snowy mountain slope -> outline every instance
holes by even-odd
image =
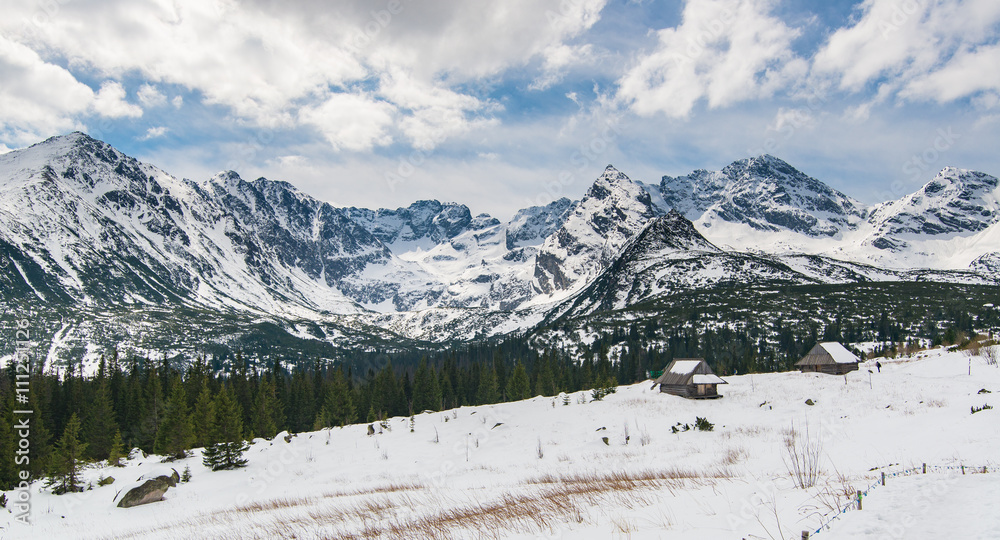
[[[426,250],[471,230],[480,230],[499,224],[499,221],[485,214],[473,218],[468,207],[455,203],[444,203],[434,200],[423,200],[415,202],[406,208],[372,210],[352,207],[346,210],[349,217],[377,237],[395,253],[399,254],[418,249]]]
[[[696,223],[708,228],[718,221],[749,225],[753,230],[766,232],[789,231],[811,238],[835,238],[864,219],[867,210],[862,204],[799,171],[782,160],[769,155],[735,161],[718,172],[699,170],[686,176],[676,177],[663,176],[660,185],[660,194],[663,202],[670,208],[675,209]]]
[[[303,197],[286,184],[272,185],[264,179],[250,185],[233,173],[223,173],[203,184],[177,179],[82,134],[73,133],[0,157],[3,202],[0,208],[0,238],[45,271],[46,276],[57,276],[68,296],[82,302],[159,304],[167,300],[227,309],[254,310],[293,315],[360,312],[360,307],[325,282],[371,261],[390,256],[382,244],[356,226],[353,231],[341,211]],[[280,199],[290,207],[279,210],[272,203]]]
[[[589,315],[599,311],[620,310],[647,300],[678,291],[711,287],[729,283],[803,284],[813,281],[772,258],[720,250],[696,231],[691,222],[674,210],[665,216],[655,219],[627,246],[606,272],[591,283],[567,304],[570,309],[564,313],[572,317]]]
[[[950,270],[987,267],[970,265],[981,256],[1000,250],[1000,233],[995,226],[1000,220],[1000,195],[995,177],[979,172],[947,167],[918,191],[899,199],[868,207],[793,168],[780,159],[765,155],[734,162],[720,171],[699,170],[685,176],[674,177],[664,176],[660,183],[657,204],[683,213],[711,241],[728,249],[775,254],[812,254],[900,270],[923,268]]]
[[[415,537],[474,538],[486,532],[501,539],[572,538],[592,540],[621,537],[670,539],[797,538],[806,529],[819,538],[880,538],[937,539],[959,529],[967,538],[995,538],[1000,522],[994,509],[997,504],[997,408],[970,414],[970,407],[991,403],[1000,388],[1000,372],[980,358],[937,349],[894,360],[882,359],[879,372],[871,362],[844,377],[794,372],[727,376],[720,400],[696,401],[660,393],[647,382],[622,387],[598,402],[588,392],[552,397],[414,415],[412,432],[409,418],[392,418],[371,437],[363,424],[252,442],[246,469],[212,472],[202,465],[200,453],[168,464],[135,451],[123,468],[94,466],[81,473],[93,490],[56,496],[38,484],[33,485],[31,526],[15,523],[13,513],[0,513],[5,538],[193,538],[216,537],[309,538]],[[190,467],[192,480],[169,489],[162,501],[125,510],[115,506],[122,493],[145,478]],[[821,451],[816,485],[797,488],[786,464],[788,439],[801,450],[808,443]],[[690,428],[697,416],[715,424],[711,432]],[[853,510],[853,493],[865,490],[864,511]],[[942,509],[975,511],[959,523]],[[906,476],[925,462],[928,473]],[[98,487],[99,478],[114,477],[112,485]]]
[[[624,246],[655,215],[649,194],[643,188],[609,164],[605,171],[594,183],[568,216],[562,226],[543,242],[535,259],[533,285],[538,292],[550,298],[563,297],[580,288],[608,267]]]
[[[506,244],[509,249],[513,250],[518,247],[531,246],[538,246],[549,236],[560,228],[577,203],[564,197],[543,206],[535,206],[519,210],[507,224],[506,233]]]
[[[279,328],[291,329],[303,318],[332,326],[331,332],[316,331],[317,340],[358,344],[368,330],[377,338],[444,342],[525,330],[562,314],[592,315],[596,310],[618,310],[680,291],[729,283],[846,283],[929,280],[960,283],[997,283],[1000,247],[997,178],[972,171],[947,169],[917,193],[870,209],[769,155],[737,161],[718,172],[698,171],[683,177],[665,177],[653,191],[609,165],[579,202],[561,199],[544,206],[523,209],[506,223],[457,203],[421,201],[396,209],[335,208],[298,191],[291,184],[262,178],[249,182],[228,171],[203,181],[180,180],[79,132],[0,156],[0,301],[9,304],[127,311],[131,307],[207,310],[209,320],[226,313],[274,317]],[[94,326],[74,323],[64,334],[88,351],[82,329]],[[126,325],[97,315],[120,339]],[[680,214],[693,220],[693,229],[679,221]]]
[[[996,177],[979,172],[949,167],[941,171],[919,190],[898,200],[880,204],[873,209],[859,247],[866,249],[872,259],[889,264],[913,267],[954,268],[969,267],[974,260],[1000,247],[1000,183]]]
[[[893,270],[816,255],[796,254],[773,255],[723,250],[711,243],[695,229],[694,224],[672,209],[666,216],[656,218],[630,242],[608,269],[579,292],[548,312],[544,322],[549,323],[559,319],[579,322],[600,312],[605,319],[613,318],[634,319],[628,312],[631,308],[644,309],[643,304],[653,300],[661,300],[686,291],[703,291],[718,287],[784,287],[798,285],[820,285],[879,282],[914,282],[927,281],[994,286],[1000,284],[1000,275],[979,273],[966,270]]]

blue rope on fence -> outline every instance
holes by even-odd
[[[964,475],[968,469],[968,474],[984,474],[988,472],[988,466],[969,467],[961,465],[957,466],[933,466],[926,466],[926,472],[939,472],[943,470],[962,470]],[[849,511],[856,509],[854,505],[849,504],[838,511],[832,511],[822,517],[832,516],[820,525],[811,535],[819,534],[822,530],[829,530],[832,522],[838,519]],[[886,478],[893,478],[901,476],[909,476],[915,474],[924,474],[925,466],[921,466],[902,470],[886,474]],[[876,481],[861,492],[862,498],[867,497],[870,491],[877,487],[881,487],[881,481]]]

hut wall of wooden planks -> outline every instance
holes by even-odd
[[[727,384],[724,380],[714,374],[706,362],[702,359],[676,359],[664,369],[663,374],[654,381],[660,387],[659,391],[692,399],[716,399],[722,397],[718,392],[717,384]]]
[[[795,364],[802,372],[817,372],[835,375],[842,375],[859,369],[860,359],[845,348],[842,344],[835,342],[826,342],[815,345],[800,361]]]

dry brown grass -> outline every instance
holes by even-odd
[[[426,489],[426,486],[418,482],[389,482],[391,483],[366,487],[360,487],[349,490],[336,491],[323,493],[322,497],[345,497],[362,495],[394,493]]]
[[[721,461],[722,464],[728,466],[733,466],[745,462],[749,457],[749,453],[745,447],[740,446],[738,447],[731,447],[727,448],[726,452]]]
[[[584,473],[565,475],[548,474],[527,480],[526,484],[546,486],[540,492],[528,494],[505,494],[498,499],[485,504],[475,504],[449,509],[408,521],[368,527],[358,533],[341,535],[346,540],[377,538],[401,539],[418,537],[439,540],[449,540],[462,531],[476,530],[485,538],[503,538],[512,533],[527,533],[550,530],[567,521],[583,522],[583,504],[594,506],[610,500],[618,505],[630,508],[640,505],[646,506],[655,503],[655,494],[644,495],[636,492],[643,490],[651,491],[665,488],[672,492],[683,485],[705,485],[717,478],[729,478],[731,474],[721,469],[712,472],[709,476],[676,469],[664,470],[650,470],[634,472]],[[631,532],[632,524],[624,523],[621,532]]]
[[[318,497],[281,498],[250,503],[231,509],[199,516],[177,524],[116,537],[142,537],[152,533],[213,530],[238,531],[233,537],[296,538],[306,531],[319,538],[335,538],[347,540],[424,538],[434,540],[448,540],[468,537],[469,531],[476,531],[476,537],[501,539],[516,534],[556,531],[566,522],[583,523],[588,508],[598,508],[609,503],[626,508],[655,505],[664,489],[674,494],[678,489],[711,485],[718,479],[731,478],[732,474],[723,467],[703,474],[679,469],[650,469],[630,472],[622,471],[581,473],[562,475],[547,474],[527,480],[522,486],[523,491],[505,493],[485,503],[475,502],[445,506],[440,498],[425,492],[425,487],[418,483],[392,483],[373,487],[326,493]],[[635,525],[624,521],[619,527],[619,532],[629,534]],[[438,509],[422,515],[414,515],[414,509]],[[363,500],[353,501],[344,499],[364,495]]]

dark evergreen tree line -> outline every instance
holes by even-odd
[[[527,336],[513,335],[501,340],[478,342],[433,352],[353,353],[335,365],[296,358],[292,369],[284,359],[253,359],[252,365],[239,353],[222,363],[203,359],[153,360],[131,356],[122,361],[115,351],[102,359],[94,375],[84,378],[72,364],[60,374],[33,372],[31,382],[31,473],[35,478],[50,477],[60,491],[75,490],[74,460],[106,460],[117,462],[133,448],[177,459],[193,448],[206,447],[205,463],[213,468],[241,467],[245,440],[255,437],[271,438],[281,431],[300,432],[469,405],[494,403],[643,381],[650,371],[663,369],[673,358],[702,357],[721,375],[786,370],[818,341],[892,340],[916,332],[939,338],[967,331],[988,321],[953,312],[941,312],[939,322],[916,329],[904,327],[887,314],[876,321],[860,322],[840,314],[822,328],[816,323],[790,324],[780,319],[739,329],[698,327],[698,317],[682,328],[667,328],[650,323],[620,327],[573,351],[535,350]],[[3,426],[13,426],[15,365],[0,370],[0,397]],[[0,462],[0,489],[8,489],[17,482],[12,459]],[[13,456],[16,443],[12,429],[0,427],[0,456]]]

